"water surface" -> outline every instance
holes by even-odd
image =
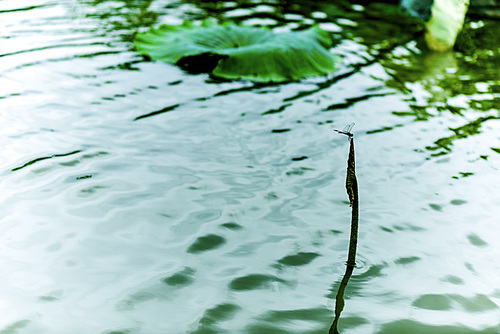
[[[477,17],[466,24],[466,30],[476,46],[445,54],[429,53],[421,43],[422,25],[400,14],[394,4],[353,5],[343,1],[238,1],[22,1],[0,1],[1,42],[0,67],[0,120],[1,124],[0,183],[0,333],[326,333],[333,320],[336,293],[345,270],[349,232],[350,210],[344,186],[348,141],[331,130],[355,121],[357,172],[360,191],[360,231],[357,264],[345,293],[346,305],[339,323],[341,333],[496,333],[500,331],[499,237],[500,99],[498,24]],[[171,65],[145,61],[132,50],[133,33],[161,23],[175,24],[209,17],[287,30],[318,24],[332,32],[335,44],[331,51],[343,57],[338,72],[330,77],[276,85],[255,85],[247,81],[221,82],[204,74],[190,75]]]

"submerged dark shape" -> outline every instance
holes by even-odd
[[[454,46],[458,33],[461,31],[469,4],[469,0],[402,0],[401,5],[405,9],[411,14],[421,19],[425,22],[426,30],[425,39],[429,48],[436,51],[445,51],[450,50]]]
[[[137,35],[134,41],[135,48],[138,52],[155,60],[177,65],[191,73],[209,73],[214,76],[225,79],[245,79],[257,82],[276,82],[295,81],[307,77],[324,76],[334,72],[336,59],[328,50],[331,45],[330,35],[316,26],[306,30],[280,33],[275,33],[268,29],[231,24],[217,25],[206,21],[199,27],[187,22],[180,26],[163,25],[158,28],[151,28],[148,32]]]
[[[401,7],[406,11],[412,15],[421,19],[425,22],[429,21],[431,17],[432,11],[431,9],[433,4],[434,0],[422,0],[418,1],[410,0],[401,0]]]
[[[484,18],[495,19],[500,19],[500,0],[471,0],[468,15],[472,16],[484,19]]]

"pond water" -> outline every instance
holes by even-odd
[[[349,142],[331,130],[355,121],[356,163],[360,194],[360,221],[357,265],[345,291],[345,307],[338,325],[341,333],[500,333],[500,186],[500,51],[498,23],[475,17],[466,23],[464,40],[475,43],[455,52],[430,53],[421,44],[422,24],[401,15],[394,4],[352,4],[342,1],[206,1],[4,0],[0,2],[0,113],[1,117],[0,180],[0,333],[327,333],[334,319],[335,297],[345,271],[351,214],[344,186]],[[332,33],[335,43],[331,51],[342,56],[342,64],[333,76],[277,85],[256,85],[246,81],[216,81],[205,74],[189,75],[173,65],[146,61],[131,49],[133,34],[162,23],[177,24],[185,20],[199,21],[206,17],[286,30],[318,24]]]

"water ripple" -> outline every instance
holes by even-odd
[[[0,274],[0,332],[39,333],[78,333],[82,331],[100,333],[326,333],[333,319],[335,299],[345,268],[350,224],[350,210],[344,187],[348,144],[331,130],[355,121],[356,155],[361,204],[358,263],[345,290],[346,303],[339,324],[342,333],[498,332],[499,289],[496,282],[500,269],[495,255],[498,226],[498,129],[497,27],[484,20],[483,26],[472,19],[463,29],[478,41],[490,41],[473,52],[428,53],[420,45],[421,24],[399,14],[395,4],[330,1],[284,3],[172,1],[27,1],[0,1],[0,17],[4,28],[0,72],[1,179]],[[172,65],[145,61],[130,49],[134,33],[160,23],[198,22],[208,17],[220,21],[228,18],[249,25],[270,24],[273,30],[303,29],[317,23],[329,27],[342,64],[333,76],[277,85],[263,85],[242,81],[217,81],[205,74],[191,75]]]

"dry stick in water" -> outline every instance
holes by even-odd
[[[358,189],[358,185],[356,176],[355,171],[355,161],[354,140],[352,136],[350,138],[350,147],[347,171],[346,182],[346,188],[352,209],[351,220],[351,230],[349,248],[347,264],[349,266],[355,266],[356,253],[358,237],[359,208]]]
[[[352,210],[351,223],[351,231],[347,264],[349,266],[355,266],[355,263],[357,244],[359,213],[358,186],[355,171],[355,160],[354,141],[354,137],[351,131],[355,123],[351,123],[342,130],[334,130],[341,134],[347,135],[350,143],[350,147],[347,167],[346,180],[345,186]]]
[[[355,267],[355,263],[357,244],[359,213],[358,186],[355,171],[355,161],[354,140],[353,135],[350,131],[354,125],[354,122],[346,127],[343,131],[335,130],[339,133],[347,135],[349,138],[350,146],[347,170],[346,183],[346,188],[352,210],[351,223],[351,231],[348,256],[346,272],[340,284],[336,297],[335,318],[329,330],[329,334],[339,334],[338,329],[338,323],[340,316],[345,304],[344,297],[345,289]]]

